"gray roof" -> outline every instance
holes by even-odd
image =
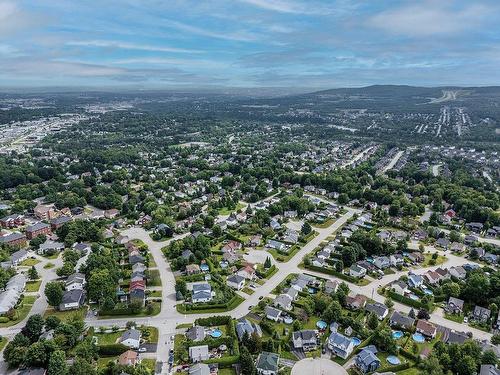
[[[337,332],[332,332],[334,333],[331,333],[328,340],[331,345],[339,348],[345,351],[349,346],[351,343],[351,339]]]
[[[189,355],[191,359],[196,360],[202,359],[204,358],[208,358],[209,353],[208,355],[209,350],[208,345],[202,345],[198,346],[195,346],[189,347]]]
[[[415,319],[412,318],[401,313],[397,311],[394,311],[390,318],[390,322],[393,324],[398,325],[404,327],[410,327],[414,324],[415,320]]]
[[[450,297],[448,301],[448,304],[452,304],[456,306],[456,307],[463,308],[464,302],[463,300],[454,297]]]
[[[210,375],[210,367],[206,364],[202,363],[198,363],[193,365],[189,368],[189,375]]]
[[[74,283],[84,283],[85,281],[85,274],[77,272],[68,276],[67,280],[66,281],[66,285],[68,285]]]
[[[259,337],[262,336],[262,331],[259,325],[251,322],[244,318],[240,318],[236,324],[235,328],[239,339],[242,340],[243,336],[244,336],[245,332],[250,336],[254,333],[256,333]]]
[[[490,365],[481,365],[480,371],[479,375],[500,375],[500,370],[495,367],[496,366]]]
[[[204,327],[199,326],[195,326],[190,328],[189,328],[186,333],[186,337],[191,340],[196,341],[202,341],[205,337],[205,331]]]
[[[267,317],[268,316],[273,317],[273,318],[277,318],[281,315],[282,311],[271,306],[266,306],[264,311]]]
[[[142,333],[134,328],[128,330],[123,333],[120,339],[120,342],[124,341],[128,339],[136,340],[140,340],[141,334]]]
[[[380,363],[380,361],[371,350],[367,350],[366,348],[361,350],[357,357],[357,361],[363,363],[367,368],[371,363],[376,362]]]
[[[367,311],[375,313],[378,318],[382,317],[387,313],[388,309],[385,305],[381,303],[375,302],[376,303],[368,304],[364,307]]]
[[[34,224],[27,227],[26,226],[26,231],[29,232],[37,231],[43,229],[50,228],[49,224],[47,224],[42,222],[38,222]]]
[[[13,263],[17,262],[21,259],[27,256],[27,251],[25,250],[18,250],[11,255],[10,259]]]
[[[262,352],[258,357],[257,361],[256,366],[258,370],[271,371],[273,371],[277,372],[278,371],[278,367],[279,355],[275,353],[266,352]]]
[[[84,291],[80,289],[73,289],[75,290],[66,291],[64,292],[61,304],[66,304],[71,303],[80,302],[83,297]]]
[[[241,282],[245,280],[245,278],[239,275],[235,274],[233,274],[227,278],[227,282],[231,282],[236,284],[240,284]]]
[[[23,234],[18,232],[13,232],[15,233],[11,233],[5,236],[1,236],[0,239],[0,243],[7,243],[9,242],[18,240],[27,237]]]

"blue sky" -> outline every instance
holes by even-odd
[[[0,87],[73,86],[154,88],[201,87],[289,87],[322,88],[384,84],[441,85],[500,85],[500,2],[489,0],[358,1],[344,0],[214,0],[208,1],[192,0],[0,0]]]

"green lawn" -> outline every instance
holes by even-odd
[[[424,267],[428,267],[430,266],[443,264],[447,259],[445,256],[439,255],[438,256],[434,261],[432,258],[432,254],[428,253],[429,254],[424,254],[424,261],[420,266],[419,264],[418,268]]]
[[[156,365],[156,359],[146,358],[141,360],[141,363],[147,367],[152,373],[154,373]],[[219,373],[220,375],[220,372]]]
[[[190,328],[194,325],[191,323],[182,323],[184,324],[180,324],[176,326],[176,329]]]
[[[445,313],[444,316],[446,319],[459,323],[463,323],[464,316],[461,313],[460,315],[456,314],[451,314]]]
[[[155,291],[151,291],[148,295],[148,297],[161,298],[162,296],[162,292],[159,290],[153,290]]]
[[[24,296],[21,306],[16,308],[16,313],[14,317],[14,319],[4,323],[0,323],[0,327],[8,327],[16,324],[26,318],[38,296]]]
[[[222,368],[221,370],[220,368],[218,374],[221,375],[236,375],[236,371],[232,368]]]
[[[176,307],[177,311],[182,314],[200,314],[215,313],[219,313],[233,310],[234,309],[241,304],[244,300],[244,298],[236,294],[236,298],[234,298],[231,304],[226,308],[214,308],[199,310],[186,310],[185,305],[183,304],[177,304]]]
[[[112,356],[110,357],[100,357],[97,361],[97,365],[99,369],[105,369],[109,361],[114,362],[116,362],[118,358],[118,356]]]
[[[20,265],[20,266],[24,266],[29,267],[33,266],[41,262],[37,259],[29,258],[27,259],[25,259]]]
[[[397,372],[396,373],[396,374],[401,375],[419,375],[420,373],[420,372],[417,367],[411,367],[411,368]]]
[[[54,260],[52,259],[57,259],[59,257],[60,253],[58,252],[55,253],[51,255],[43,255],[44,258]]]
[[[142,338],[148,343],[158,343],[158,339],[159,335],[158,330],[156,327],[146,326],[141,326],[137,328],[142,332]]]
[[[327,228],[333,224],[336,220],[335,218],[331,218],[322,223],[311,223],[311,224],[313,227],[322,228],[322,229]]]
[[[44,314],[44,318],[45,318],[51,315],[56,316],[61,320],[64,321],[75,316],[81,319],[85,319],[85,318],[87,311],[87,307],[82,308],[77,310],[61,311],[53,310],[55,309],[51,308],[47,309]]]
[[[225,207],[218,210],[219,215],[228,215],[239,210],[243,209],[245,206],[245,205],[239,202],[236,206],[236,208],[234,209],[230,209]]]
[[[159,270],[158,269],[154,269],[152,270],[147,270],[146,273],[147,281],[147,285],[151,287],[156,286],[161,286],[161,282]]]
[[[1,352],[8,342],[8,339],[6,337],[2,337],[0,340],[0,352]]]
[[[254,290],[248,287],[244,287],[242,290],[242,292],[247,293],[245,294],[251,295],[255,292]]]
[[[28,281],[26,284],[25,292],[38,292],[42,281],[41,280],[37,280],[35,281]]]
[[[118,332],[104,333],[97,333],[99,332],[94,333],[94,336],[96,336],[98,341],[97,342],[98,345],[108,345],[116,343],[117,341],[121,336],[123,332],[120,332],[116,331]]]
[[[49,262],[50,263],[45,264],[43,268],[46,269],[50,269],[54,267],[55,265],[53,263]]]
[[[98,319],[117,319],[126,318],[143,317],[154,316],[160,313],[161,307],[161,303],[159,302],[148,302],[153,305],[153,309],[151,314],[148,314],[147,310],[145,308],[140,312],[138,314],[120,315],[98,315]]]

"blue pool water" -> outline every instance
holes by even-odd
[[[391,355],[387,357],[387,362],[393,365],[399,365],[401,362],[398,357],[394,356],[395,355]]]
[[[401,331],[393,331],[392,335],[393,339],[399,339],[403,336],[403,332]]]
[[[410,295],[409,293],[409,298],[413,300],[418,301],[420,298],[416,295],[412,293]]]
[[[416,333],[412,335],[413,340],[418,343],[422,343],[426,340],[425,339],[423,335],[419,333]]]
[[[326,329],[327,325],[327,323],[323,321],[322,322],[321,320],[317,322],[316,325],[318,329],[322,330]]]
[[[316,292],[319,291],[315,288],[309,287],[308,290],[309,293],[312,294],[318,293]]]
[[[351,342],[352,342],[354,346],[358,346],[361,342],[362,341],[358,338],[356,337],[352,337],[354,338],[351,338]]]
[[[209,271],[209,266],[206,264],[201,264],[200,267],[201,270],[205,272],[205,271]]]
[[[214,338],[218,338],[222,336],[222,332],[218,329],[214,329],[210,334],[210,336]]]
[[[431,290],[427,289],[423,289],[423,292],[428,295],[433,295],[433,292]]]
[[[287,317],[285,318],[284,319],[284,323],[289,325],[290,324],[294,323],[293,322],[293,319],[291,317]]]

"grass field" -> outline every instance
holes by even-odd
[[[0,323],[0,327],[9,327],[18,323],[24,319],[26,318],[38,296],[24,296],[23,303],[22,301],[22,306],[16,308],[16,312],[15,319],[4,323]]]
[[[20,265],[21,266],[30,267],[35,265],[41,262],[37,259],[27,258],[29,259],[25,259]]]
[[[25,291],[28,292],[38,292],[41,284],[41,280],[37,280],[35,281],[30,281],[26,283],[26,286]]]
[[[53,263],[49,262],[50,263],[45,264],[43,268],[46,269],[50,269],[54,267],[55,265]]]
[[[98,315],[98,319],[108,319],[112,318],[116,319],[121,318],[128,318],[143,317],[154,316],[160,313],[161,309],[161,303],[159,302],[149,302],[153,305],[153,309],[151,314],[148,314],[146,309],[137,314],[121,315]]]
[[[151,293],[147,296],[150,297],[161,298],[162,296],[162,292],[159,290],[153,290],[155,291],[151,291]]]
[[[44,314],[44,318],[48,317],[48,316],[52,315],[56,316],[63,321],[67,320],[75,316],[81,319],[85,319],[86,313],[87,313],[87,309],[86,307],[78,310],[62,311],[58,311],[51,308],[47,309]]]
[[[232,368],[222,368],[221,370],[220,368],[218,374],[221,375],[236,375],[236,371]]]
[[[244,287],[242,290],[242,292],[243,292],[249,295],[252,295],[255,291],[248,287]]]
[[[155,371],[156,364],[156,360],[151,358],[146,358],[141,360],[141,363],[147,367],[152,373]],[[220,372],[219,373],[220,375]]]
[[[5,337],[1,337],[0,340],[0,352],[1,352],[8,342],[8,339]]]
[[[215,313],[219,313],[233,310],[234,309],[244,301],[244,298],[236,294],[236,298],[234,298],[231,304],[226,308],[217,308],[198,310],[186,310],[185,306],[182,304],[177,304],[176,307],[177,311],[182,314],[200,314]]]
[[[234,209],[230,209],[225,207],[218,210],[219,215],[228,215],[239,210],[243,209],[245,206],[245,205],[239,202],[236,206],[236,208]]]

